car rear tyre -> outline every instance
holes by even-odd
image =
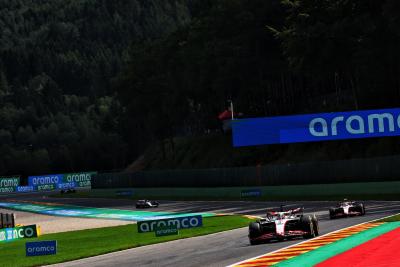
[[[319,235],[319,225],[318,220],[315,214],[314,214],[312,218],[314,231],[316,237],[317,236]]]
[[[303,230],[308,233],[303,235],[303,238],[312,238],[316,236],[314,228],[314,224],[311,216],[303,216],[301,219],[301,220],[303,224]]]
[[[361,204],[361,206],[362,210],[361,215],[365,215],[366,214],[365,209],[365,208],[364,204]]]

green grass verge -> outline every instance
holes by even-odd
[[[145,198],[171,200],[261,200],[272,201],[287,200],[291,201],[296,200],[340,200],[344,198],[363,200],[400,200],[400,182],[380,182],[358,183],[325,184],[303,185],[273,186],[257,187],[238,187],[204,188],[140,188],[108,189],[94,189],[90,191],[77,192],[76,194],[66,194],[62,195],[58,194],[52,195],[58,197],[89,197],[112,198],[118,198],[117,191],[125,191],[132,190],[133,194],[131,198],[136,199]],[[241,198],[240,194],[242,190],[247,190],[253,188],[262,189],[262,196],[255,198]]]
[[[179,231],[179,235],[160,237],[155,237],[155,233],[138,233],[136,224],[122,226],[102,228],[69,232],[44,235],[38,238],[18,240],[5,243],[0,243],[0,250],[1,266],[36,266],[68,261],[93,256],[120,250],[157,243],[203,235],[224,231],[247,226],[251,220],[245,217],[239,216],[221,216],[217,217],[203,218],[203,227],[199,228],[184,229]],[[25,257],[25,243],[29,241],[37,241],[39,240],[57,240],[58,246],[58,251],[57,255],[29,257]]]
[[[387,218],[380,220],[378,221],[383,222],[395,222],[400,221],[400,214],[396,214],[398,215],[391,216]]]

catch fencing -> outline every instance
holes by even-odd
[[[242,186],[257,186],[280,185],[336,183],[351,182],[363,182],[390,181],[399,180],[400,176],[400,155],[375,158],[311,162],[291,164],[275,164],[260,166],[228,168],[177,170],[141,171],[130,173],[109,173],[97,174],[93,179],[92,184],[92,188],[112,188],[135,187],[219,187]]]

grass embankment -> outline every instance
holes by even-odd
[[[232,138],[230,134],[226,135],[216,133],[202,136],[184,137],[175,137],[172,142],[165,140],[163,150],[160,144],[154,144],[146,150],[140,162],[134,163],[126,169],[129,171],[135,171],[141,169],[149,170],[172,169],[191,169],[254,166],[258,164],[275,164],[338,160],[361,158],[380,157],[394,155],[398,155],[400,150],[400,137],[390,137],[342,140],[308,143],[300,143],[243,147],[232,147]]]
[[[69,232],[44,235],[38,238],[13,241],[6,243],[0,243],[0,248],[1,266],[33,266],[63,262],[93,256],[135,247],[164,242],[179,239],[209,234],[247,226],[251,220],[247,218],[239,216],[221,216],[219,217],[203,218],[203,227],[187,229],[181,229],[178,235],[173,236],[155,237],[155,233],[138,233],[136,224],[129,225]],[[57,240],[58,246],[58,251],[56,255],[29,257],[25,257],[25,243],[29,241],[37,241],[39,240]]]
[[[396,214],[398,215],[391,216],[387,218],[385,218],[381,220],[378,221],[383,222],[395,222],[400,221],[400,214]]]
[[[133,195],[128,197],[134,199],[148,198],[151,199],[177,200],[248,200],[279,201],[285,200],[289,201],[300,200],[340,200],[344,198],[362,200],[400,200],[400,182],[372,182],[370,183],[352,183],[330,184],[300,185],[277,186],[261,187],[235,187],[213,188],[132,188],[110,189],[96,189],[89,191],[78,192],[75,194],[66,194],[62,195],[58,194],[52,195],[58,197],[88,197],[111,198],[121,198],[117,194],[118,191],[131,191]],[[241,190],[258,189],[262,191],[262,197],[244,198],[241,197]]]

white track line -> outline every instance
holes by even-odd
[[[328,235],[353,227],[358,226],[380,220],[394,216],[399,215],[400,215],[400,213],[398,213],[396,214],[387,216],[369,221],[354,225],[344,228],[339,229],[317,237],[300,242],[283,248],[256,256],[239,262],[226,266],[227,267],[233,267],[245,262],[253,260],[263,256],[269,254],[275,253],[280,251],[286,249],[305,243],[311,240],[317,240],[327,235]]]

